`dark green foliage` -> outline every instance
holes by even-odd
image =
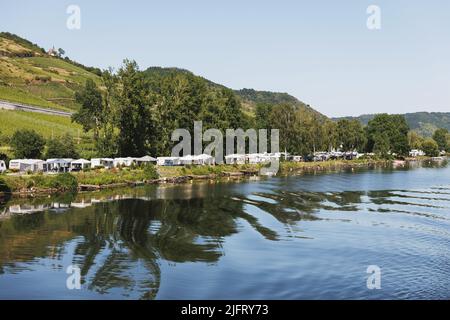
[[[366,137],[364,129],[359,121],[343,119],[338,121],[337,126],[337,133],[338,141],[344,151],[363,150],[366,142]]]
[[[45,145],[45,141],[44,138],[33,130],[18,130],[12,136],[10,144],[14,150],[14,154],[16,158],[26,158],[30,159],[35,158],[40,158]]]
[[[82,90],[75,93],[75,99],[81,106],[78,112],[74,113],[72,117],[72,121],[76,122],[82,125],[85,131],[94,130],[94,137],[98,137],[101,123],[104,121],[105,114],[104,113],[105,111],[101,93],[94,81],[91,79],[87,79],[85,86]]]
[[[378,114],[369,122],[367,128],[367,150],[370,152],[374,151],[376,143],[383,145],[383,152],[388,143],[389,152],[401,155],[407,155],[409,151],[408,136],[409,128],[404,117],[399,115]]]
[[[449,132],[447,129],[441,128],[437,130],[436,130],[433,135],[433,138],[436,142],[438,146],[439,150],[449,151],[450,146],[448,144],[448,138]]]
[[[79,157],[78,153],[77,153],[73,139],[69,134],[64,135],[64,136],[51,139],[47,142],[47,146],[46,157],[47,159],[54,158],[70,158],[75,159]]]
[[[145,178],[149,180],[158,179],[159,177],[159,175],[157,171],[155,166],[152,164],[147,164],[143,167]]]
[[[73,192],[77,191],[78,185],[78,183],[76,177],[69,173],[63,173],[55,176],[53,180],[51,182],[50,187],[57,189],[60,191],[69,191]]]
[[[437,143],[433,139],[429,138],[422,143],[422,149],[425,153],[428,156],[435,157],[439,155],[439,148]]]

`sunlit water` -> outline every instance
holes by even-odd
[[[297,299],[450,299],[450,168],[444,163],[408,169],[377,169],[271,178],[243,182],[199,183],[174,186],[156,186],[36,199],[14,199],[0,205],[0,299]],[[66,285],[68,265],[80,266],[81,274],[81,289],[69,290]],[[381,289],[367,289],[368,265],[381,267]]]

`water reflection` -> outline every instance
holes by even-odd
[[[423,245],[438,247],[444,253],[449,250],[440,242],[428,242],[435,237],[449,238],[450,187],[443,178],[440,185],[435,177],[449,176],[447,169],[432,176],[427,165],[422,169],[415,171],[388,169],[375,176],[373,171],[283,179],[277,178],[243,184],[211,183],[198,183],[175,186],[153,186],[31,199],[13,199],[0,205],[0,283],[7,280],[6,275],[22,275],[26,272],[41,274],[43,266],[63,274],[68,264],[80,265],[83,285],[89,293],[116,298],[154,299],[159,296],[164,273],[175,272],[167,268],[166,263],[196,266],[195,270],[202,270],[202,264],[217,269],[225,256],[246,246],[248,242],[240,244],[229,241],[239,235],[262,240],[252,242],[257,252],[270,251],[272,255],[283,255],[276,268],[280,273],[277,278],[268,277],[267,287],[279,288],[285,274],[292,274],[292,263],[314,265],[313,270],[326,274],[325,264],[316,265],[314,261],[329,261],[336,257],[337,252],[344,256],[349,253],[338,248],[333,251],[327,250],[342,243],[354,248],[367,241],[368,234],[361,238],[359,226],[371,226],[364,231],[377,239],[386,237],[379,227],[417,230],[424,234],[408,239],[409,250],[422,250]],[[264,264],[254,264],[261,256],[256,254],[244,260],[258,278],[267,276]],[[407,187],[386,189],[380,187],[395,185],[402,174],[412,175],[419,183]],[[308,250],[306,244],[297,241],[307,241],[324,245],[313,252],[306,251],[301,261],[297,261],[298,250]],[[352,261],[357,258],[367,261],[367,253],[361,248],[345,259]],[[362,290],[345,283],[345,296],[360,295]],[[241,291],[250,293],[249,298],[256,297],[261,284],[257,283]],[[391,244],[384,244],[384,250],[377,259],[398,261],[385,255],[392,251]],[[238,287],[248,280],[247,276],[225,279]],[[332,298],[333,288],[316,292],[317,297]],[[180,286],[173,294],[178,298],[186,288]],[[286,240],[295,241],[295,248],[285,247]],[[219,298],[219,288],[204,288],[205,292],[214,291]],[[401,296],[393,285],[392,290],[393,297]],[[49,296],[57,299],[59,294],[48,290]],[[292,288],[287,285],[291,298],[296,296]],[[402,258],[411,265],[413,257]],[[329,190],[316,191],[325,184]],[[22,284],[17,290],[20,294],[26,286]],[[4,290],[0,297],[11,297]],[[449,263],[438,256],[439,263]],[[319,258],[318,251],[327,256]],[[442,270],[443,275],[447,276],[448,271]],[[185,276],[195,278],[194,273]],[[386,238],[394,237],[390,232]],[[270,258],[267,265],[274,263]],[[298,268],[305,271],[312,268]]]

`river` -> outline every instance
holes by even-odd
[[[313,173],[296,176],[261,178],[239,182],[208,182],[171,185],[152,186],[32,199],[11,199],[0,204],[0,299],[450,299],[450,168],[445,161],[440,163],[414,163],[405,168],[349,169],[331,173]],[[379,268],[377,288],[368,289],[368,279],[373,279],[368,266]],[[74,270],[79,270],[80,288],[72,286],[78,279]]]

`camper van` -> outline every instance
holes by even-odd
[[[0,160],[0,173],[2,173],[6,171],[7,170],[5,162],[2,160]]]

